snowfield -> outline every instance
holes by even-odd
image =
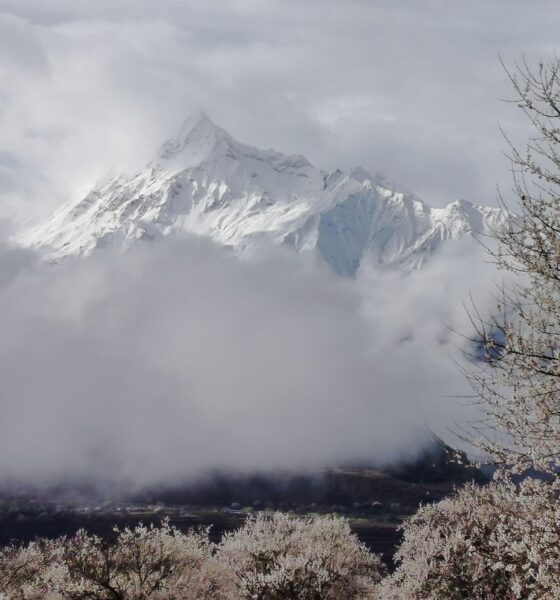
[[[353,276],[366,259],[382,266],[411,270],[418,267],[445,242],[478,233],[487,233],[503,221],[503,214],[499,209],[478,206],[464,200],[455,201],[443,208],[432,208],[412,194],[393,189],[380,178],[360,168],[329,173],[316,168],[300,155],[287,155],[271,150],[261,150],[238,142],[202,113],[186,121],[177,136],[165,142],[156,156],[142,171],[131,177],[120,175],[107,181],[78,202],[66,203],[44,222],[22,232],[16,239],[22,245],[40,250],[48,260],[59,260],[70,255],[88,255],[97,248],[110,247],[125,249],[140,240],[151,240],[185,233],[208,237],[244,256],[270,244],[289,246],[300,252],[316,252],[339,274]]]

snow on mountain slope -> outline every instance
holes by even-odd
[[[288,245],[299,251],[318,252],[338,274],[353,275],[366,258],[382,265],[416,268],[446,240],[460,238],[473,232],[485,232],[501,223],[502,213],[497,209],[480,207],[460,200],[440,209],[431,208],[412,195],[391,189],[378,178],[360,168],[347,172],[326,173],[316,168],[301,155],[287,155],[271,150],[261,150],[239,143],[202,113],[186,122],[176,137],[164,143],[155,159],[133,177],[118,176],[99,186],[78,202],[71,202],[56,211],[47,221],[24,232],[19,238],[20,243],[43,251],[47,259],[57,260],[70,255],[85,255],[100,247],[126,248],[138,240],[151,240],[183,232],[210,237],[240,253],[253,252],[263,244]]]

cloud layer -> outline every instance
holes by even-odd
[[[4,276],[0,293],[2,416],[0,423],[0,482],[53,483],[70,477],[136,486],[185,481],[209,469],[244,470],[307,470],[361,459],[381,464],[415,454],[428,437],[427,426],[441,432],[453,420],[468,417],[468,411],[449,395],[465,392],[465,384],[451,362],[448,325],[463,327],[460,297],[470,282],[451,275],[443,257],[419,279],[372,273],[353,284],[306,263],[296,255],[280,253],[261,262],[242,262],[213,245],[196,239],[139,248],[118,257],[100,253],[90,259],[43,267],[22,251],[3,249]],[[475,273],[473,259],[447,258]]]

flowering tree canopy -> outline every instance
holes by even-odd
[[[277,513],[270,517],[260,514],[248,520],[242,529],[226,536],[219,549],[218,557],[234,575],[239,598],[245,599],[278,600],[295,598],[303,600],[368,598],[373,593],[374,585],[380,578],[382,563],[351,533],[348,523],[342,519],[328,516],[305,519],[293,519],[284,514]]]
[[[0,551],[0,600],[274,600],[278,599],[327,600],[338,598],[370,599],[381,572],[381,563],[352,534],[346,521],[338,517],[292,518],[286,515],[275,514],[250,518],[240,530],[227,536],[220,545],[210,543],[207,531],[182,533],[164,521],[160,528],[139,525],[133,529],[116,530],[116,540],[110,542],[81,531],[72,537],[34,543],[24,547],[9,546]]]
[[[548,469],[555,464],[560,454],[560,60],[556,59],[548,64],[541,63],[533,72],[524,62],[514,74],[507,71],[517,96],[515,100],[529,118],[535,133],[523,152],[510,143],[514,188],[520,209],[509,213],[506,226],[495,232],[499,249],[490,251],[499,268],[514,274],[515,283],[502,289],[495,314],[488,319],[473,312],[473,322],[483,343],[485,361],[467,372],[478,398],[488,417],[479,430],[484,434],[478,445],[499,462]]]
[[[468,485],[454,496],[436,504],[423,507],[405,524],[403,541],[396,555],[399,566],[396,572],[384,582],[382,597],[388,600],[435,599],[528,600],[560,598],[560,506],[557,500],[558,488],[541,480],[527,479],[519,487],[505,476],[483,487]]]

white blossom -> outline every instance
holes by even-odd
[[[516,486],[507,475],[503,474],[484,488],[469,484],[455,495],[436,504],[423,507],[405,523],[403,529],[404,539],[396,555],[399,565],[397,571],[383,582],[381,598],[397,600],[429,599],[532,600],[555,600],[560,598],[560,505],[558,501],[559,486],[549,482],[529,479]]]

